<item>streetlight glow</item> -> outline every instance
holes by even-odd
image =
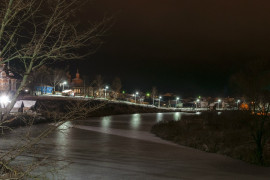
[[[195,105],[196,103],[196,109],[198,109],[198,104],[200,101],[200,99],[197,99]]]
[[[159,109],[160,107],[160,101],[162,97],[160,95],[159,97]]]
[[[110,87],[106,86],[105,87],[104,91],[105,90],[104,98],[106,99],[106,90]]]
[[[5,95],[2,95],[0,98],[0,102],[2,107],[5,107],[10,101],[9,97]]]
[[[140,93],[137,92],[134,94],[135,98],[135,105],[136,103],[136,96]]]
[[[63,88],[62,91],[66,90],[65,89],[65,84],[67,84],[67,82],[65,81],[61,83],[60,86],[62,83]]]
[[[239,111],[239,103],[242,101],[238,100],[237,100],[237,108]]]
[[[177,104],[179,103],[177,103],[179,99],[179,97],[177,97],[176,100],[175,108],[177,108]]]
[[[218,99],[218,108],[219,110],[219,105],[221,101],[221,99]]]

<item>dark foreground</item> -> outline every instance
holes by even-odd
[[[49,165],[56,167],[66,164],[71,163],[70,165],[56,173],[54,177],[48,173],[50,179],[60,179],[64,178],[73,180],[78,179],[103,179],[114,180],[139,179],[176,179],[241,179],[245,180],[264,179],[269,179],[270,175],[270,168],[266,168],[252,165],[220,155],[208,153],[174,144],[160,139],[151,134],[150,130],[153,124],[165,119],[181,119],[181,113],[158,113],[154,114],[141,114],[110,116],[105,117],[93,118],[79,122],[75,124],[69,123],[62,127],[62,131],[58,131],[52,134],[43,141],[40,152],[44,156],[49,155],[57,163]],[[11,135],[7,136],[4,140],[0,142],[1,147],[8,144],[13,144],[20,141],[14,138],[14,136],[24,132],[26,128],[19,128]],[[33,126],[32,133],[36,134],[48,125],[43,125]],[[31,153],[22,158],[22,163],[26,162]]]
[[[262,126],[262,115],[255,116],[245,111],[238,111],[227,112],[220,113],[214,112],[204,112],[199,115],[189,116],[185,116],[179,121],[163,121],[158,123],[153,126],[151,131],[159,137],[176,143],[182,145],[213,153],[216,153],[225,155],[251,163],[264,166],[270,166],[270,135],[269,131],[270,127],[270,123],[267,119]],[[264,142],[260,144],[258,148],[258,142]]]

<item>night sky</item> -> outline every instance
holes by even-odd
[[[78,67],[83,75],[88,75],[92,80],[97,73],[103,75],[108,84],[116,76],[122,78],[123,88],[131,93],[137,90],[149,90],[155,85],[161,92],[174,92],[180,95],[216,95],[225,96],[230,95],[229,79],[231,75],[239,70],[247,61],[259,59],[268,59],[270,54],[270,0],[264,0],[186,0],[139,0],[135,1],[119,0],[100,0],[89,3],[82,11],[79,21],[82,23],[107,16],[114,16],[115,23],[108,33],[103,38],[105,42],[101,49],[95,54],[84,60],[72,64],[73,71]]]

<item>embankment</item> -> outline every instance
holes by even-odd
[[[255,117],[248,112],[242,111],[238,112],[224,112],[220,115],[215,112],[205,112],[200,115],[182,116],[182,119],[178,121],[165,121],[155,124],[152,128],[151,132],[159,137],[179,144],[191,147],[212,153],[216,153],[225,155],[251,163],[269,166],[270,164],[270,121],[265,121],[262,128],[262,122],[261,117]],[[260,136],[261,140],[257,141]]]

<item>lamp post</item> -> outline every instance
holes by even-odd
[[[177,108],[177,103],[179,99],[179,97],[176,98],[176,103],[175,108]]]
[[[159,106],[158,106],[160,109],[160,101],[162,97],[160,95],[159,98]]]
[[[66,90],[65,89],[65,84],[67,84],[67,82],[65,80],[62,84],[63,86],[63,90],[62,91]]]
[[[137,92],[134,94],[135,98],[135,105],[136,103],[136,96],[140,93]]]
[[[237,108],[239,111],[239,106],[240,100],[237,100]]]
[[[196,102],[196,109],[198,109],[198,104],[200,101],[200,99],[197,99]]]
[[[106,90],[110,87],[106,86],[105,88],[105,92],[104,97],[106,100]]]
[[[0,98],[0,102],[1,108],[6,108],[8,103],[10,103],[10,100],[8,96],[6,95],[2,95]]]
[[[218,108],[219,110],[219,105],[221,101],[219,98],[218,103]]]

